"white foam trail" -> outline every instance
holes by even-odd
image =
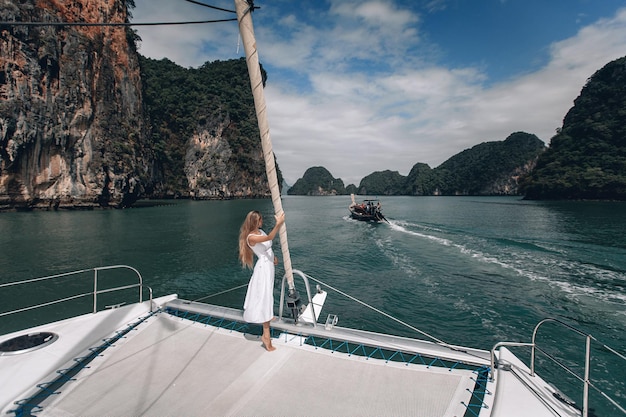
[[[575,297],[582,296],[591,296],[608,303],[626,304],[626,294],[608,289],[572,282],[572,278],[585,279],[589,277],[594,281],[626,281],[626,274],[607,270],[590,265],[572,261],[568,261],[552,256],[539,256],[519,250],[507,252],[508,260],[500,260],[497,255],[488,255],[481,251],[469,248],[463,244],[455,243],[449,239],[440,237],[427,233],[410,230],[406,227],[426,228],[422,225],[396,220],[390,220],[390,226],[393,230],[413,236],[433,241],[443,246],[457,248],[461,253],[469,256],[477,261],[495,265],[513,271],[518,275],[533,281],[547,282],[550,286],[555,286],[565,293]],[[545,272],[528,270],[526,265],[539,264]],[[444,232],[435,228],[428,228],[433,231]],[[555,272],[548,276],[547,271]],[[559,255],[564,255],[562,251],[558,251]]]
[[[402,226],[396,221],[390,221],[390,227],[395,230],[408,234],[415,236],[432,240],[446,246],[451,246],[452,242],[448,239],[442,238],[427,234],[417,232],[409,230]]]

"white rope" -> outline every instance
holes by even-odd
[[[198,302],[205,299],[213,297],[242,288],[243,288],[249,285],[247,283],[239,286],[216,293],[202,297],[198,299],[191,301],[194,302]]]
[[[378,313],[399,323],[408,328],[429,338],[446,347],[452,347],[452,346],[441,340],[411,325],[394,317],[389,314],[382,311],[354,297],[315,278],[314,278],[307,274],[305,274],[308,278],[331,289],[336,292],[366,307]]]

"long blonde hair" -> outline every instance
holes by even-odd
[[[239,241],[239,259],[242,265],[251,269],[253,268],[254,253],[248,244],[247,238],[250,233],[259,227],[262,216],[259,211],[254,210],[249,212],[240,228]]]

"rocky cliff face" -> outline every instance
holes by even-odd
[[[35,26],[0,26],[0,208],[127,206],[136,199],[149,173],[149,153],[141,149],[144,130],[141,84],[137,55],[125,27]],[[126,2],[122,0],[78,0],[70,1],[4,0],[0,6],[0,20],[32,22],[125,22],[127,18]]]
[[[229,195],[228,180],[234,176],[234,166],[228,162],[232,155],[232,151],[227,140],[222,136],[225,127],[222,123],[214,132],[204,131],[194,134],[187,149],[185,160],[185,172],[192,197],[200,199],[209,198],[225,197]]]
[[[270,197],[254,105],[245,58],[207,63],[198,68],[184,68],[166,59],[156,60],[139,56],[144,88],[143,99],[150,121],[149,142],[155,153],[155,174],[150,195],[163,198],[180,197],[199,199],[253,198]],[[280,171],[277,167],[277,173],[280,179]]]
[[[157,61],[141,57],[136,51],[133,30],[120,26],[23,25],[0,25],[0,210],[113,207],[127,207],[139,198],[187,198],[208,199],[269,197],[269,192],[245,59],[208,63],[197,69],[183,68],[168,60]],[[123,23],[128,21],[128,0],[0,0],[0,22],[27,22]]]
[[[221,122],[215,121],[212,129],[199,129],[195,132],[187,143],[184,167],[185,175],[188,185],[188,193],[191,198],[200,200],[207,199],[256,198],[269,198],[271,195],[266,177],[262,156],[262,151],[258,149],[256,159],[251,159],[251,164],[256,166],[250,168],[253,173],[240,169],[236,161],[238,154],[233,149],[229,140],[233,125],[226,120]],[[259,143],[256,148],[261,148]]]

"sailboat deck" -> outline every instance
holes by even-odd
[[[71,318],[0,337],[0,343],[27,334],[53,333],[58,336],[55,341],[40,348],[14,353],[0,353],[0,415],[77,416],[276,416],[280,415],[333,416],[383,416],[388,415],[512,417],[531,415],[539,417],[578,416],[579,412],[556,398],[553,389],[538,376],[530,376],[527,367],[502,347],[499,358],[505,365],[496,382],[486,379],[489,352],[339,327],[327,329],[323,326],[298,326],[288,319],[273,322],[275,352],[264,351],[259,336],[250,333],[257,326],[242,323],[240,310],[181,300],[171,294],[155,300]]]
[[[453,369],[384,360],[321,348],[304,343],[301,335],[282,333],[273,342],[277,350],[267,353],[257,335],[186,319],[163,311],[134,318],[122,309],[85,316],[78,320],[45,326],[46,330],[59,333],[58,341],[42,349],[22,355],[0,357],[6,374],[15,375],[5,388],[14,390],[13,405],[4,410],[9,416],[32,412],[42,416],[159,416],[170,415],[203,416],[351,415],[358,416],[377,415],[461,416],[465,414],[475,385],[476,374],[470,370]],[[90,351],[92,358],[73,374],[66,370],[74,364],[79,364]],[[41,369],[37,362],[57,357],[55,368]],[[65,344],[76,346],[75,340],[81,340],[82,350],[64,354]],[[117,331],[99,334],[100,329],[112,324]],[[60,376],[64,384],[56,386],[48,382]],[[29,394],[17,389],[18,384],[31,387]]]
[[[301,415],[389,415],[458,416],[464,414],[475,383],[472,371],[456,371],[368,359],[306,346],[286,337],[273,341],[277,349],[273,352],[266,352],[258,337],[161,314],[156,316],[123,341],[110,348],[76,376],[76,381],[66,384],[60,396],[44,408],[44,415],[57,416],[137,415],[145,416],[182,415],[188,416]]]

